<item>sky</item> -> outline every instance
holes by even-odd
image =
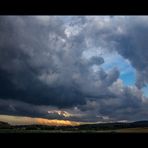
[[[33,124],[35,119],[42,119],[48,121],[54,120],[69,121],[73,123],[88,122],[104,122],[127,121],[148,120],[148,43],[148,16],[0,16],[0,120],[10,121],[12,119],[21,120],[26,117],[29,124],[31,117]]]

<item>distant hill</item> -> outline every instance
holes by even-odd
[[[8,123],[1,121],[0,122],[0,129],[6,128],[10,128],[12,126],[8,124]]]
[[[120,122],[110,123],[106,123],[94,124],[90,124],[80,125],[79,128],[82,129],[88,129],[99,130],[103,129],[104,130],[112,129],[127,128],[133,128],[144,127],[148,127],[148,121],[137,121],[135,121],[137,122],[127,123],[123,122],[125,123]]]
[[[144,127],[142,126],[148,127],[148,121],[144,120],[146,121],[137,121],[132,123],[133,126]]]
[[[148,124],[148,121],[146,120],[142,120],[144,121],[136,121],[132,123],[140,124],[138,123],[143,124]]]
[[[7,125],[8,127],[9,124],[5,122],[1,121],[0,122],[0,126]]]

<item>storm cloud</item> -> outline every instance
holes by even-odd
[[[135,17],[129,16],[125,17],[93,16],[14,16],[1,16],[0,19],[0,114],[11,114],[50,118],[66,119],[64,116],[54,115],[48,113],[49,110],[65,110],[73,116],[68,116],[69,120],[84,121],[93,121],[126,120],[134,120],[145,117],[144,113],[143,113],[146,108],[146,96],[143,95],[141,88],[148,83],[147,43],[148,21],[147,17]],[[109,70],[103,68],[102,65],[106,63],[105,56],[111,54],[117,54],[121,56],[130,63],[136,72],[136,83],[132,86],[126,86],[120,78],[120,72],[119,68],[115,66]],[[130,118],[134,112],[135,114],[134,118]]]

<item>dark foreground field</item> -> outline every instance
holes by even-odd
[[[24,130],[20,129],[22,130],[12,129],[0,129],[0,133],[148,133],[148,128],[126,128],[124,129],[108,130],[84,130],[74,131],[70,130],[72,131],[68,130],[67,131],[65,130],[66,131],[62,130]]]
[[[148,121],[137,121],[139,122],[127,123],[111,123],[93,124],[88,124],[77,126],[56,126],[38,125],[25,125],[13,126],[9,124],[4,122],[0,122],[0,133],[148,133]]]

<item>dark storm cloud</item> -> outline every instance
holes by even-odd
[[[147,77],[148,69],[147,64],[147,20],[138,18],[102,17],[86,17],[34,16],[1,16],[0,19],[0,99],[0,113],[2,114],[6,113],[11,114],[33,116],[40,116],[48,118],[57,118],[64,119],[63,117],[55,115],[54,116],[47,114],[48,108],[54,107],[56,108],[65,109],[75,115],[68,117],[70,120],[93,121],[106,121],[116,119],[122,119],[126,117],[126,115],[128,120],[132,114],[135,113],[133,120],[140,116],[146,107],[146,104],[143,103],[144,97],[140,89],[144,84],[148,82]],[[119,79],[120,72],[118,68],[115,67],[108,71],[104,70],[101,66],[105,61],[103,57],[104,53],[113,53],[117,52],[130,61],[132,65],[136,70],[137,74],[137,84],[138,88],[135,86],[129,87],[124,85]],[[91,51],[94,49],[102,54],[91,55],[88,59],[87,50]],[[96,71],[93,70],[94,66],[96,67]],[[74,109],[75,105],[79,108]]]
[[[47,60],[46,54],[43,59],[43,54],[40,50],[46,50],[47,47],[43,44],[44,40],[40,41],[42,39],[40,39],[42,35],[39,35],[41,30],[43,31],[42,34],[46,35],[44,29],[39,29],[40,25],[38,24],[34,28],[34,24],[35,19],[33,22],[29,16],[29,18],[23,17],[24,18],[14,17],[2,17],[0,22],[1,22],[0,28],[1,36],[0,46],[1,50],[0,51],[0,55],[1,87],[0,93],[2,98],[3,97],[7,99],[11,97],[15,99],[21,100],[25,100],[27,102],[38,104],[45,104],[45,102],[49,103],[48,100],[49,99],[45,100],[46,97],[45,92],[49,92],[49,90],[46,85],[45,85],[37,79],[37,75],[44,69],[47,65],[45,61],[48,60],[50,64],[50,56]],[[17,20],[21,21],[19,22],[15,21]],[[40,57],[36,56],[40,54]],[[40,60],[41,57],[43,60]]]
[[[102,64],[104,61],[102,57],[93,56],[90,60],[85,60],[81,58],[85,46],[86,47],[83,35],[78,33],[75,37],[68,38],[64,32],[64,24],[60,18],[54,17],[48,18],[50,22],[42,20],[41,21],[42,17],[23,17],[12,16],[8,17],[1,17],[0,30],[1,35],[0,42],[0,60],[1,82],[0,97],[5,98],[5,99],[10,98],[34,104],[43,104],[63,106],[71,106],[79,104],[84,104],[86,96],[87,90],[89,89],[91,96],[96,96],[95,92],[99,93],[97,89],[102,87],[103,83],[98,81],[99,86],[98,88],[97,83],[93,84],[95,81],[89,67]],[[113,81],[115,76],[109,74],[105,74],[105,79],[107,87]],[[102,70],[94,77],[99,81],[99,76],[101,77],[102,73],[106,73]],[[89,82],[90,86],[86,86]]]
[[[23,101],[34,104],[49,104],[61,106],[67,106],[84,103],[84,96],[79,91],[75,89],[75,86],[69,86],[66,81],[65,86],[64,85],[64,80],[65,78],[71,81],[71,78],[69,72],[71,71],[70,67],[74,60],[69,59],[69,52],[68,54],[61,52],[60,48],[65,48],[61,46],[65,46],[61,39],[65,37],[62,29],[62,25],[60,19],[52,18],[51,17],[49,25],[41,24],[39,20],[33,17],[1,17],[0,24],[0,31],[1,35],[0,42],[0,82],[1,87],[0,92],[0,97],[5,98],[5,99],[10,98]],[[59,81],[60,85],[53,87],[52,83],[56,84],[58,80],[54,81],[54,75],[61,75],[61,73],[62,77],[60,76]],[[71,57],[72,56],[78,56],[72,53]],[[95,63],[102,61],[96,60]],[[43,82],[47,80],[47,84]],[[68,62],[72,62],[69,65]]]

